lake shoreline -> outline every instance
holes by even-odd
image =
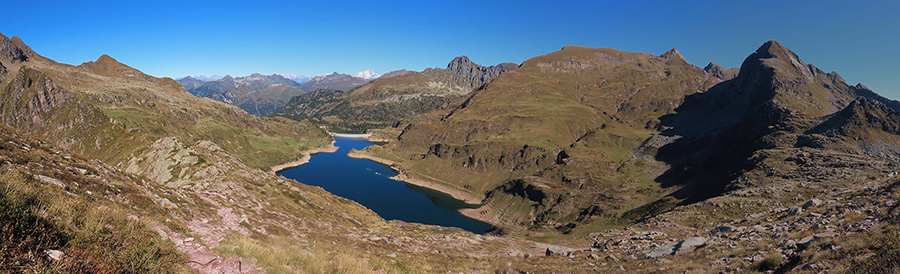
[[[363,159],[370,160],[385,165],[398,172],[398,175],[389,178],[422,187],[423,187],[447,194],[454,198],[463,202],[469,205],[481,205],[481,200],[477,198],[473,195],[467,192],[454,187],[443,184],[411,177],[393,161],[367,154],[361,153],[357,150],[351,150],[347,155],[352,158]],[[472,219],[480,220],[477,217]]]
[[[319,148],[302,151],[303,155],[299,160],[293,161],[273,166],[269,171],[271,174],[275,174],[281,171],[302,165],[308,163],[310,159],[313,154],[322,153],[332,153],[337,151],[340,147],[335,146],[336,141],[332,140],[330,144]]]

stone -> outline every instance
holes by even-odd
[[[724,225],[720,226],[718,226],[709,231],[711,235],[714,235],[721,233],[730,232],[734,230],[734,228],[730,226]]]
[[[614,255],[611,254],[606,257],[608,261],[609,260],[615,262],[619,262],[619,259]]]
[[[678,242],[675,246],[675,252],[688,252],[693,251],[697,247],[705,244],[708,239],[703,237],[690,237]]]
[[[56,261],[60,261],[65,254],[62,251],[58,250],[47,249],[43,251],[52,259]]]
[[[574,251],[573,249],[567,247],[551,245],[548,245],[547,250],[546,248],[545,255],[548,256],[567,256],[571,255]]]
[[[61,188],[66,189],[67,187],[64,183],[57,179],[41,175],[35,175],[36,179],[37,179],[45,183],[55,185]]]
[[[816,199],[814,198],[805,203],[803,206],[804,209],[811,207],[815,207],[821,205],[822,203],[823,202],[819,199]]]
[[[798,241],[797,244],[798,246],[805,247],[809,246],[810,244],[816,240],[816,237],[814,236],[807,236]]]
[[[589,259],[598,260],[601,258],[599,255],[592,253],[588,255],[588,257]]]
[[[788,216],[794,216],[799,214],[803,212],[803,208],[796,206],[790,206],[788,212]]]
[[[669,245],[665,245],[661,246],[654,250],[646,254],[648,258],[654,258],[665,255],[673,255],[675,251],[675,245],[677,244],[667,244]]]
[[[385,256],[389,257],[394,258],[395,258],[397,257],[396,253],[391,253]]]
[[[196,253],[191,255],[191,261],[202,265],[206,265],[217,259],[217,256],[212,254],[202,253]]]
[[[240,258],[240,272],[243,273],[247,273],[251,272],[254,266],[258,263],[258,259],[254,258],[242,258],[244,257]]]

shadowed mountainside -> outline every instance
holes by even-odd
[[[720,195],[760,195],[761,189],[776,187],[784,181],[771,173],[805,144],[822,138],[804,133],[847,106],[879,104],[895,107],[899,102],[884,99],[861,85],[849,86],[835,73],[826,73],[799,60],[797,55],[772,40],[748,57],[735,78],[727,81],[687,63],[675,49],[660,56],[603,49],[571,47],[526,61],[519,69],[499,77],[440,119],[412,119],[401,125],[402,133],[388,145],[368,149],[364,152],[396,163],[408,176],[469,194],[473,199],[482,201],[483,207],[466,214],[506,226],[539,229],[546,226],[564,232],[648,218],[678,206]],[[881,114],[874,125],[861,125],[868,133],[854,137],[829,138],[830,144],[816,150],[804,173],[781,169],[785,177],[835,181],[824,188],[861,176],[876,176],[891,169],[894,155],[898,144],[890,123],[876,123],[892,119],[892,114]],[[863,165],[871,155],[882,155]]]

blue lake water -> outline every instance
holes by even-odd
[[[334,138],[339,149],[334,153],[319,153],[312,156],[309,163],[279,172],[278,174],[308,185],[319,186],[332,193],[357,202],[372,210],[387,220],[397,219],[403,221],[461,228],[476,233],[484,233],[491,228],[490,224],[468,218],[459,213],[458,209],[478,207],[465,204],[447,194],[388,178],[397,175],[392,169],[370,160],[352,158],[346,155],[353,148],[360,150],[374,144],[364,139]]]

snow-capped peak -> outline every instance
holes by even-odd
[[[370,70],[367,69],[367,70],[358,73],[353,76],[366,79],[369,80],[374,79],[379,77],[380,75],[375,73]]]

